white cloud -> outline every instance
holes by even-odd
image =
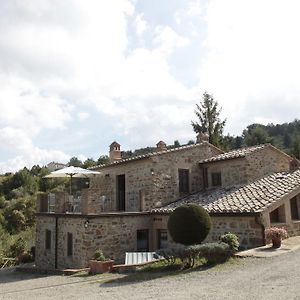
[[[140,36],[144,33],[148,26],[148,25],[144,18],[143,14],[138,14],[135,19],[136,33],[139,37]]]
[[[240,133],[241,129],[245,127],[245,121],[252,122],[257,116],[252,113],[263,115],[265,120],[269,120],[272,113],[272,105],[284,97],[286,102],[281,102],[282,108],[287,105],[287,100],[293,98],[292,91],[299,91],[299,76],[300,62],[299,58],[300,42],[297,38],[300,21],[297,15],[300,5],[298,1],[240,1],[234,0],[226,1],[214,0],[209,3],[206,19],[208,31],[205,45],[207,49],[207,58],[200,73],[200,81],[203,88],[215,94],[224,109],[224,115],[230,116],[229,121],[230,132]],[[262,103],[268,103],[265,111],[255,111],[255,106]],[[281,114],[280,122],[291,120],[290,116]],[[295,103],[291,107],[296,106],[299,110],[299,105]]]

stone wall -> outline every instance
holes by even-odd
[[[207,167],[208,179],[208,186],[212,188],[211,174],[221,172],[222,182],[222,187],[230,187],[236,185],[245,184],[263,177],[275,172],[289,171],[290,165],[290,158],[286,155],[277,150],[273,149],[270,145],[270,147],[266,147],[258,151],[252,153],[243,158],[238,158],[204,164],[202,167]]]
[[[243,184],[247,183],[247,162],[245,158],[240,158],[236,159],[229,160],[216,162],[205,165],[202,167],[207,167],[208,183],[208,187],[212,187],[212,173],[221,173],[222,187],[230,187],[236,185]]]
[[[43,268],[54,268],[55,258],[55,218],[58,217],[58,229],[57,233],[58,237],[57,266],[59,269],[68,268],[83,268],[88,266],[88,260],[92,258],[96,249],[100,249],[104,252],[105,256],[113,259],[118,263],[124,263],[126,251],[136,251],[137,245],[137,230],[149,229],[149,248],[153,249],[152,240],[152,220],[148,214],[123,214],[116,214],[96,216],[64,215],[49,215],[41,214],[37,215],[36,262],[37,266]],[[73,234],[73,256],[67,256],[67,233]],[[45,250],[45,235],[46,229],[50,229],[52,233],[51,250]],[[89,222],[87,227],[85,227],[85,221]]]
[[[254,247],[264,245],[263,227],[258,223],[261,221],[254,216],[228,216],[212,216],[213,228],[204,242],[209,242],[218,241],[220,236],[226,232],[230,232],[235,234],[238,236],[241,247],[245,249]],[[153,232],[154,238],[158,228],[159,229],[167,229],[168,215],[154,215],[153,218]],[[171,241],[170,235],[168,235],[168,239]],[[157,245],[155,243],[155,248]]]
[[[211,157],[220,153],[221,151],[207,143],[203,143],[195,146],[169,152],[147,158],[99,168],[98,170],[104,175],[91,180],[91,188],[98,188],[103,191],[103,194],[112,201],[112,206],[116,211],[117,175],[125,174],[126,198],[126,211],[131,212],[146,211],[152,208],[158,203],[165,204],[175,200],[184,195],[179,195],[179,188],[178,169],[189,169],[189,188],[191,193],[198,191],[202,188],[202,172],[198,165],[199,160]],[[111,179],[108,184],[103,181],[104,176]]]
[[[271,147],[266,147],[259,151],[254,152],[250,155],[247,155],[247,175],[248,181],[252,181],[263,177],[272,173],[279,172],[289,171],[291,158],[270,146]]]
[[[50,214],[46,217],[36,217],[36,240],[35,247],[36,245],[35,252],[35,265],[51,269],[55,269],[55,216]],[[46,250],[46,229],[51,230],[51,248],[48,250]]]

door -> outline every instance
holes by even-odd
[[[125,211],[125,174],[121,175],[117,175],[117,196],[116,194],[117,202],[117,210],[120,211]]]

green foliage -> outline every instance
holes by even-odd
[[[109,157],[106,155],[102,155],[98,158],[97,163],[97,165],[100,165],[105,164],[109,162]]]
[[[213,243],[207,243],[199,246],[198,251],[199,249],[199,256],[205,258],[208,264],[215,264],[224,262],[229,259],[228,258],[232,256],[232,252],[228,244],[222,242],[218,243],[217,242]]]
[[[183,266],[190,268],[194,266],[196,259],[205,259],[207,264],[213,264],[222,263],[229,259],[232,256],[233,252],[229,245],[227,243],[219,242],[215,242],[213,243],[209,243],[201,244],[186,246],[177,244],[173,244],[166,249],[161,249],[157,251],[157,254],[165,258],[168,264],[175,264],[177,260],[180,260]]]
[[[94,255],[94,259],[98,261],[107,261],[107,259],[104,255],[102,251],[102,250],[99,249],[95,251]]]
[[[83,166],[83,164],[81,160],[80,160],[76,157],[72,157],[68,163],[68,166],[81,167]]]
[[[267,143],[271,142],[271,138],[269,137],[268,133],[264,127],[262,125],[258,124],[254,124],[249,126],[246,128],[248,129],[243,131],[243,136],[245,145],[250,146]]]
[[[175,209],[170,216],[168,222],[168,229],[172,238],[176,243],[180,243],[185,245],[200,244],[206,237],[212,227],[212,223],[209,214],[201,206],[194,204],[186,204],[188,205],[183,205]]]
[[[192,121],[191,123],[194,131],[197,133],[201,132],[208,133],[209,137],[209,142],[216,146],[220,146],[222,141],[223,135],[223,131],[226,121],[226,120],[221,121],[220,116],[221,109],[218,108],[218,102],[213,98],[214,97],[206,92],[203,94],[203,98],[200,104],[196,104],[196,108],[195,113],[198,119],[196,122]]]
[[[15,242],[11,244],[9,249],[12,257],[17,257],[24,252],[26,248],[26,244],[25,240],[21,237],[20,237],[14,241]]]
[[[230,249],[234,252],[238,251],[239,247],[239,243],[238,238],[235,234],[229,232],[220,236],[220,241],[229,245]]]

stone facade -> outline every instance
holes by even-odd
[[[202,173],[197,163],[202,159],[219,154],[221,151],[207,143],[201,143],[175,151],[167,151],[163,152],[159,155],[155,155],[137,160],[95,168],[95,170],[102,172],[102,177],[93,179],[90,185],[93,188],[97,188],[101,190],[101,195],[111,202],[111,206],[116,212],[117,208],[116,198],[117,192],[117,176],[125,174],[125,211],[131,212],[144,211],[148,211],[159,203],[163,205],[177,199],[184,194],[179,193],[179,184],[178,169],[189,169],[189,192],[192,193],[201,190],[203,187]]]
[[[138,235],[142,233],[147,235],[147,250],[154,251],[159,247],[162,230],[168,241],[172,240],[167,231],[167,224],[169,213],[163,212],[164,208],[186,200],[189,196],[199,200],[196,195],[203,192],[209,194],[212,187],[212,173],[221,173],[221,183],[225,191],[238,185],[245,185],[254,180],[274,172],[289,171],[291,158],[273,147],[267,145],[240,151],[238,156],[232,157],[206,142],[167,150],[163,142],[159,142],[159,152],[128,159],[120,160],[120,145],[116,143],[111,145],[111,162],[106,165],[95,168],[102,175],[91,179],[90,188],[81,191],[81,210],[76,212],[69,209],[69,196],[63,193],[56,193],[54,211],[47,211],[47,196],[41,194],[37,202],[36,266],[44,268],[86,268],[95,250],[101,249],[107,257],[114,259],[116,263],[124,263],[125,253],[139,250]],[[248,248],[264,244],[264,229],[272,225],[285,226],[291,235],[300,234],[300,185],[298,190],[293,187],[293,191],[272,201],[263,200],[271,204],[262,210],[253,208],[249,213],[243,213],[243,207],[238,211],[230,211],[229,204],[233,201],[234,205],[241,204],[253,192],[251,189],[240,190],[241,199],[234,198],[240,196],[218,196],[221,203],[215,202],[214,210],[223,209],[222,213],[211,212],[213,228],[206,241],[215,241],[226,232],[232,232],[238,235],[242,248]],[[295,220],[295,212],[291,213],[291,205],[298,205],[299,216]],[[124,206],[120,207],[120,193],[123,193]],[[184,189],[180,188],[182,181],[184,175]],[[274,216],[279,219],[274,224]],[[276,198],[276,190],[272,196]],[[206,198],[208,206],[210,200]],[[225,158],[218,160],[220,156]],[[274,182],[279,180],[272,178]]]
[[[153,249],[152,238],[152,217],[147,213],[142,214],[128,213],[129,214],[122,213],[120,214],[105,214],[97,216],[88,215],[84,217],[80,215],[64,215],[38,214],[37,218],[36,265],[40,267],[55,268],[55,261],[57,269],[70,268],[84,268],[88,266],[88,262],[93,256],[95,249],[101,249],[106,257],[113,259],[118,263],[124,263],[125,255],[125,251],[135,251],[137,248],[137,230],[149,230],[149,249]],[[46,230],[51,230],[51,245],[50,249],[45,250],[46,240]],[[72,255],[68,255],[68,233],[72,234]]]
[[[213,162],[208,162],[200,165],[203,168],[207,168],[208,180],[208,187],[212,187],[212,173],[221,173],[222,181],[222,187],[228,187],[245,184],[272,173],[288,171],[290,167],[291,159],[288,155],[284,154],[272,146],[262,148],[260,151],[251,152],[247,155],[233,159],[224,160]]]

